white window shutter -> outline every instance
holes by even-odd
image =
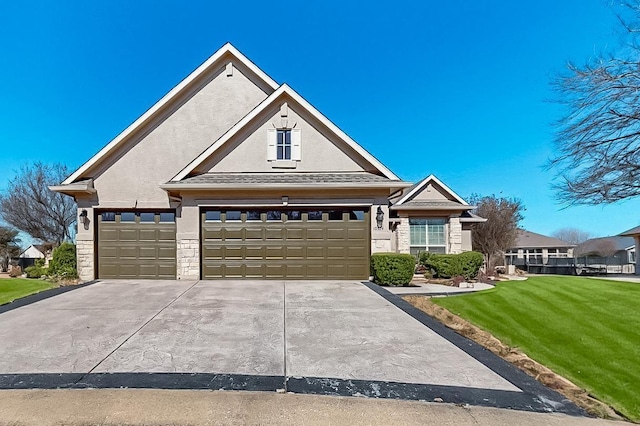
[[[301,161],[301,129],[291,129],[291,143],[292,147],[291,152],[291,159],[295,161]]]
[[[268,129],[267,142],[267,161],[275,161],[277,158],[276,142],[277,140],[277,133],[276,129]]]

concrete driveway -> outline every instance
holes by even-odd
[[[505,365],[486,361],[488,355],[480,350],[481,363],[466,346],[440,330],[434,330],[415,313],[403,307],[400,299],[368,284],[337,281],[141,281],[113,280],[100,282],[0,314],[0,388],[53,387],[135,387],[239,389],[268,390],[285,389],[296,392],[424,399],[439,395],[445,401],[475,403],[482,405],[536,407],[542,411],[570,407],[558,395],[535,385],[514,370],[500,371]]]

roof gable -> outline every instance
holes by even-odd
[[[432,174],[427,177],[410,188],[407,191],[398,201],[394,203],[394,206],[399,206],[417,198],[426,190],[428,191],[435,190],[435,196],[431,197],[423,197],[426,199],[432,199],[435,201],[445,201],[447,200],[457,202],[464,206],[469,206],[469,204],[457,194],[436,177]]]
[[[296,92],[284,83],[274,92],[197,157],[175,176],[170,181],[175,182],[180,181],[192,175],[208,171],[198,169],[203,167],[237,136],[251,127],[267,112],[278,107],[283,100],[288,100],[308,116],[319,123],[338,140],[344,144],[343,153],[350,156],[353,160],[359,163],[365,162],[370,165],[372,170],[391,180],[398,180],[400,179],[373,156],[336,126]]]
[[[262,90],[269,94],[278,88],[278,84],[229,43],[226,43],[208,59],[151,107],[89,160],[63,181],[61,185],[68,185],[82,177],[84,173],[113,154],[138,130],[155,119],[161,113],[177,100],[205,75],[220,67],[223,63],[232,59],[243,65],[257,80]]]

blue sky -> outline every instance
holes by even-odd
[[[404,180],[416,181],[432,172],[463,197],[476,193],[520,198],[526,206],[524,228],[547,235],[562,227],[574,226],[598,236],[616,234],[638,224],[639,199],[606,206],[560,208],[551,189],[553,174],[542,167],[552,153],[553,122],[561,115],[548,81],[572,60],[579,64],[618,44],[617,21],[604,0],[476,1],[354,2],[195,2],[157,1],[83,1],[1,2],[0,7],[0,190],[23,161],[63,162],[75,170],[228,40],[280,84],[285,81]]]

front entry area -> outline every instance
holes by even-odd
[[[229,209],[201,208],[201,275],[203,279],[239,278],[244,279],[367,279],[369,275],[370,235],[369,207],[356,208],[306,209]]]

